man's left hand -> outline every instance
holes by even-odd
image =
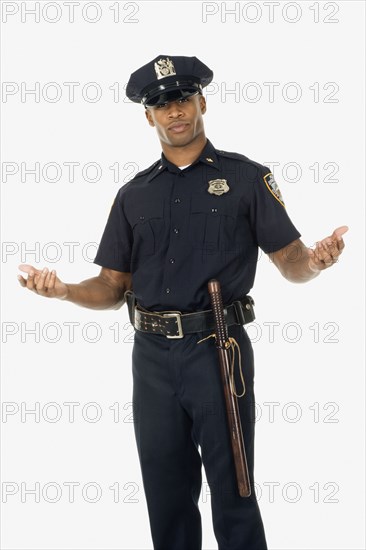
[[[330,267],[336,263],[345,246],[342,235],[348,231],[348,226],[341,226],[334,230],[331,235],[316,243],[315,249],[308,249],[309,257],[309,268],[314,272],[326,269],[326,268]]]

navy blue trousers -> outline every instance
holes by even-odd
[[[213,527],[219,550],[267,550],[262,521],[253,485],[255,412],[253,386],[254,370],[253,353],[251,343],[244,328],[238,325],[229,327],[229,336],[233,336],[240,346],[246,390],[245,396],[238,400],[252,490],[252,496],[241,498],[238,492],[232,450],[227,426],[226,411],[217,351],[213,337],[197,345],[198,340],[208,335],[210,331],[187,335],[180,339],[168,339],[164,336],[136,331],[132,355],[134,424],[136,440],[148,510],[152,539],[155,550],[202,550],[202,532],[199,500],[202,484],[201,470],[203,462],[208,483],[211,502]],[[236,361],[235,373],[236,391],[240,394],[242,386]]]

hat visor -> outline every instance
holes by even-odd
[[[145,101],[145,106],[156,106],[164,104],[173,101],[191,96],[199,92],[200,94],[200,88],[193,86],[186,86],[183,88],[178,88],[175,86],[169,86],[164,89],[164,91],[160,90],[154,94]]]

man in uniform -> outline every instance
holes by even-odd
[[[317,244],[314,250],[306,247],[286,211],[280,191],[269,169],[239,154],[217,150],[205,136],[203,119],[207,106],[201,90],[212,80],[213,72],[196,57],[177,57],[161,55],[131,75],[126,92],[131,101],[144,105],[147,122],[156,129],[163,151],[160,159],[147,169],[139,173],[117,192],[95,260],[102,267],[99,275],[78,284],[65,284],[48,268],[40,271],[31,266],[20,266],[28,275],[27,279],[19,276],[20,284],[43,296],[55,297],[94,309],[119,308],[128,296],[130,318],[136,330],[132,355],[134,425],[153,542],[155,550],[200,550],[202,538],[200,513],[198,504],[201,487],[201,467],[203,462],[211,494],[213,527],[220,550],[263,550],[267,548],[263,526],[254,490],[254,371],[252,347],[243,325],[253,320],[253,302],[248,294],[254,282],[259,247],[268,255],[284,277],[293,282],[307,282],[336,262],[344,246],[342,236],[348,227],[342,226]],[[229,335],[238,343],[242,359],[234,373],[236,391],[242,395],[238,400],[252,492],[250,497],[243,498],[238,493],[215,342],[210,336],[213,330],[207,282],[214,277],[220,282]]]

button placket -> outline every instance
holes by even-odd
[[[172,174],[173,183],[170,202],[170,240],[166,258],[167,266],[165,270],[163,282],[163,291],[165,295],[171,294],[174,287],[174,278],[175,274],[174,270],[176,262],[177,246],[179,242],[177,239],[180,234],[181,222],[182,215],[181,214],[182,210],[181,210],[183,202],[179,189],[178,178],[183,174],[179,173]]]

